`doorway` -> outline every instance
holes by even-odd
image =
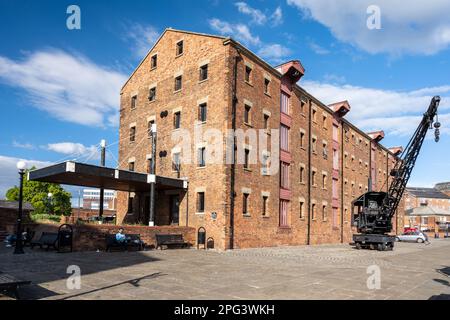
[[[180,196],[178,195],[171,195],[170,198],[170,224],[173,225],[179,225],[179,218]]]

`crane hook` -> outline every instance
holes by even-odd
[[[439,129],[441,126],[440,122],[436,122],[434,125],[435,131],[435,141],[436,143],[439,142],[440,138],[440,131]]]

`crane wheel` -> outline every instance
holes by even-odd
[[[356,243],[356,245],[355,246],[357,250],[360,250],[362,247],[361,243]]]
[[[386,249],[386,245],[384,244],[378,244],[377,248],[379,252],[380,251],[385,251]]]

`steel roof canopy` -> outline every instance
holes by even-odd
[[[135,192],[146,192],[150,190],[150,183],[155,182],[158,189],[187,189],[189,183],[185,180],[172,178],[123,170],[98,166],[87,164],[68,161],[28,172],[28,179],[31,181],[36,181],[54,183],[68,185],[80,186],[109,189],[113,190]]]

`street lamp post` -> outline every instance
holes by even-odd
[[[24,254],[23,248],[22,237],[22,226],[23,204],[23,179],[25,172],[26,167],[26,163],[23,161],[19,161],[17,164],[17,169],[19,169],[20,180],[19,197],[19,204],[17,222],[16,239],[16,243],[15,247],[14,254]]]
[[[48,203],[48,208],[49,214],[53,214],[52,205],[52,201],[53,195],[50,191],[47,195]]]

